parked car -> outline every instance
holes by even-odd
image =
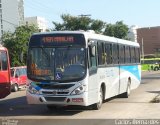
[[[21,66],[17,67],[12,67],[11,70],[11,90],[15,92],[19,90],[21,88],[22,88],[26,87],[27,77],[27,70],[26,66]]]

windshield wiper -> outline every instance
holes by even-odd
[[[50,57],[46,51],[45,51],[44,47],[41,46],[41,50],[42,48],[43,53],[50,63]]]
[[[67,46],[66,54],[64,56],[64,60],[66,60],[68,56],[69,51],[72,46],[73,45],[68,45],[70,46]]]

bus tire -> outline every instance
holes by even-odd
[[[132,81],[128,80],[128,83],[126,92],[122,94],[122,97],[127,98],[130,96],[131,88],[131,82]]]
[[[103,90],[101,86],[99,93],[98,97],[99,96],[98,102],[94,104],[93,103],[93,108],[94,110],[98,110],[102,107],[103,101],[103,95],[104,97],[103,93],[104,95]]]
[[[15,82],[15,84],[13,84],[13,89],[12,87],[13,92],[17,92],[18,90],[18,86]]]

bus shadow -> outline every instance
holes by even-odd
[[[43,105],[28,105],[26,100],[26,96],[21,96],[21,97],[9,99],[6,99],[0,100],[0,116],[6,117],[9,116],[42,116],[72,116],[80,113],[87,110],[88,111],[93,111],[93,110],[92,106],[85,107],[83,106],[70,106],[58,107],[51,110],[48,109],[47,106]],[[108,99],[103,102],[106,103],[110,101],[122,97],[119,95]]]
[[[57,107],[56,109],[50,110],[44,105],[28,105],[26,100],[26,96],[21,96],[23,97],[20,97],[12,99],[5,99],[0,101],[0,116],[6,117],[9,116],[71,116],[77,114],[86,110],[91,110],[91,107],[75,106],[71,106]]]
[[[154,80],[155,79],[160,79],[160,76],[153,76],[155,77],[151,76],[146,76],[148,77],[142,77],[143,80],[148,79]]]
[[[160,94],[160,91],[148,91],[146,92],[151,93]]]

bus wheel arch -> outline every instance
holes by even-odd
[[[98,102],[92,105],[92,108],[95,110],[99,110],[102,106],[103,102],[105,98],[105,83],[102,83],[100,87],[100,89],[98,95]]]
[[[131,77],[129,77],[127,83],[127,90],[126,95],[127,93],[126,97],[128,98],[129,94],[130,96],[131,88]]]
[[[127,85],[126,92],[121,95],[123,98],[128,98],[130,94],[131,90],[131,78],[130,76],[127,80]]]

